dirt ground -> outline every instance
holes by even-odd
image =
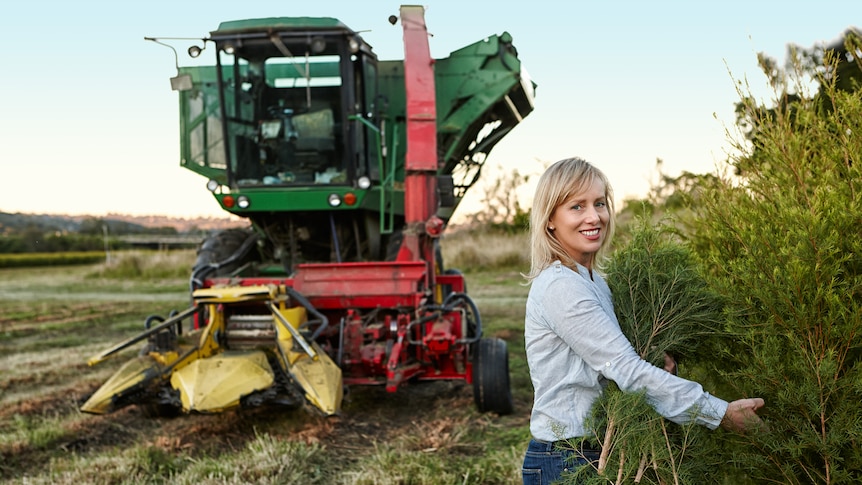
[[[353,390],[346,400],[341,415],[328,418],[308,408],[265,407],[232,411],[211,415],[184,415],[172,418],[152,418],[133,404],[108,415],[87,415],[78,413],[77,405],[96,388],[90,385],[79,384],[0,409],[0,423],[15,419],[60,417],[65,427],[65,438],[47,448],[16,446],[0,450],[0,478],[36,474],[52,456],[59,452],[94,454],[143,443],[173,452],[183,452],[191,456],[214,456],[241,449],[260,432],[295,441],[317,443],[349,460],[370,453],[375,443],[389,443],[411,435],[411,448],[431,452],[441,449],[457,452],[457,436],[466,429],[489,426],[522,426],[527,424],[526,403],[516,403],[516,412],[511,416],[481,415],[464,411],[473,407],[472,388],[466,384],[449,382],[408,384],[394,394],[377,387],[361,387]]]

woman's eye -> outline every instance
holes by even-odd
[[[582,206],[580,204],[576,204],[572,206],[572,209],[577,211],[581,210]]]

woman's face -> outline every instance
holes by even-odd
[[[594,255],[600,248],[605,237],[609,218],[608,204],[605,195],[605,187],[601,180],[597,180],[583,192],[574,194],[557,207],[549,220],[549,227],[568,255],[583,266],[589,268]]]

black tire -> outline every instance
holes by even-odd
[[[181,413],[181,408],[167,404],[155,403],[147,403],[139,406],[143,415],[148,418],[165,418],[169,419],[178,417]]]
[[[504,340],[497,338],[482,338],[477,344],[473,358],[473,380],[474,400],[479,412],[494,412],[501,415],[511,414],[514,407],[510,385],[507,344]]]
[[[403,231],[399,229],[392,232],[388,237],[388,238],[385,250],[384,261],[394,261],[396,260],[402,244],[403,240]]]
[[[193,269],[193,273],[197,271],[201,268],[209,266],[215,263],[221,263],[234,255],[243,244],[252,234],[250,230],[233,228],[219,231],[211,235],[204,240],[197,251],[197,258]],[[218,268],[211,276],[230,276],[232,272],[236,270],[249,260],[244,258]]]
[[[463,277],[463,273],[459,269],[451,268],[444,271],[443,275],[457,275]],[[443,289],[442,294],[444,301],[450,294],[454,293],[450,285],[443,285]],[[465,279],[463,286],[463,290],[461,293],[467,294],[467,283]]]

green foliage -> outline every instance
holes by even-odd
[[[104,251],[105,243],[103,236],[98,236],[75,234],[44,233],[34,228],[30,228],[20,234],[8,235],[0,239],[0,254],[29,253],[74,252]],[[118,241],[112,238],[109,242],[110,247],[117,248],[124,246]]]
[[[109,248],[115,251],[132,247],[122,236],[138,235],[151,236],[176,236],[180,234],[176,227],[169,226],[149,227],[126,221],[106,218],[63,216],[0,213],[0,254],[104,251]],[[185,233],[192,235],[201,232],[196,228],[192,228]]]
[[[782,69],[777,61],[761,53],[758,57],[758,62],[768,81],[778,95],[772,107],[759,106],[752,96],[747,93],[740,93],[742,100],[736,105],[737,123],[747,138],[757,144],[761,129],[761,120],[778,114],[792,118],[797,112],[804,113],[809,109],[804,105],[813,103],[814,108],[828,112],[834,108],[832,96],[833,92],[852,93],[858,92],[862,86],[862,66],[859,62],[859,53],[862,48],[862,31],[852,28],[847,30],[839,41],[829,45],[817,45],[807,49],[791,43],[788,47],[787,65]],[[812,95],[807,94],[811,84],[819,85],[818,91]]]
[[[642,357],[657,366],[663,366],[665,351],[679,357],[698,358],[702,347],[707,341],[706,337],[713,335],[721,328],[723,305],[721,298],[711,290],[697,268],[690,250],[675,238],[676,232],[666,224],[653,225],[647,218],[639,218],[633,228],[631,240],[626,246],[615,251],[606,269],[606,279],[613,295],[615,310],[623,332]]]
[[[654,225],[645,216],[636,220],[628,244],[616,251],[606,269],[606,279],[612,291],[616,313],[622,330],[641,357],[657,366],[664,367],[664,352],[683,357],[694,364],[710,358],[709,338],[717,332],[722,323],[723,301],[708,285],[697,269],[690,251],[678,241],[672,228],[664,224]],[[599,484],[615,479],[617,483],[705,483],[704,477],[723,477],[721,469],[711,458],[716,444],[703,439],[708,430],[692,424],[682,426],[670,423],[655,412],[642,393],[623,393],[614,385],[610,385],[595,405],[588,427],[594,431],[593,440],[602,445],[602,456],[595,468],[583,467],[570,479]]]
[[[32,267],[41,266],[55,266],[72,265],[89,264],[100,261],[105,260],[105,253],[101,251],[92,251],[90,252],[70,252],[48,253],[3,254],[0,254],[0,268]]]
[[[859,337],[862,322],[862,240],[859,236],[862,215],[862,96],[836,87],[837,77],[818,76],[819,90],[816,95],[807,95],[804,65],[798,62],[779,87],[795,86],[793,99],[788,102],[787,90],[776,92],[775,109],[763,109],[746,96],[740,108],[753,127],[749,143],[738,142],[741,155],[730,162],[740,179],[727,178],[705,195],[701,226],[694,235],[700,255],[708,266],[713,284],[728,298],[730,309],[726,330],[735,342],[715,362],[723,368],[726,383],[740,394],[765,398],[769,432],[745,435],[748,446],[733,451],[733,459],[758,480],[791,484],[827,484],[858,483],[862,476],[862,454],[858,440],[862,433],[859,406],[862,377],[862,341]],[[818,72],[833,73],[839,66],[830,63]]]
[[[623,393],[611,382],[602,398],[593,409],[593,414],[588,422],[590,427],[600,431],[595,438],[603,446],[600,462],[590,467],[581,467],[563,483],[577,483],[581,485],[604,485],[608,483],[677,484],[700,485],[710,483],[723,483],[726,477],[721,464],[715,459],[717,442],[709,439],[711,431],[695,424],[677,425],[666,420],[653,410],[643,393]]]

